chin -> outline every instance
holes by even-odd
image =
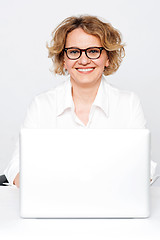
[[[87,86],[85,87],[89,86],[94,85],[100,81],[97,81],[97,79],[80,79],[78,82],[78,78],[76,82],[76,83],[82,86]]]

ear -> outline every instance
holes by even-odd
[[[67,70],[67,68],[65,60],[64,61],[64,69]]]
[[[109,65],[109,58],[107,58],[106,62],[104,67],[108,67]]]

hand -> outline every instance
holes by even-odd
[[[15,178],[13,182],[13,184],[17,186],[19,189],[19,173],[18,173]]]

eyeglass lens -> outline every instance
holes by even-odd
[[[77,59],[81,56],[82,52],[83,51],[85,51],[86,56],[91,59],[95,59],[99,58],[101,54],[102,48],[94,47],[93,48],[89,48],[84,50],[79,49],[77,48],[73,48],[67,49],[67,54],[68,58],[72,59],[75,60],[73,59]]]

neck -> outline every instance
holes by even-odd
[[[87,84],[78,84],[74,81],[71,80],[72,88],[72,95],[74,103],[76,104],[78,103],[84,105],[92,105],[96,97],[98,90],[98,89],[100,85],[101,79],[98,81],[95,82],[97,83]]]

